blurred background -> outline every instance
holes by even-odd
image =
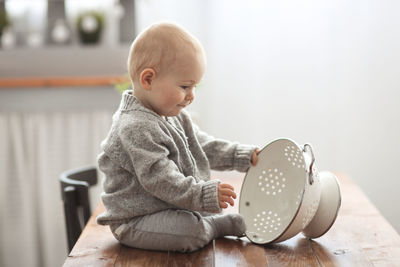
[[[63,170],[88,165],[95,165],[100,143],[109,130],[112,114],[119,105],[120,91],[126,88],[126,61],[130,43],[139,32],[153,22],[167,20],[179,23],[199,38],[207,53],[208,67],[203,81],[197,90],[196,101],[188,108],[202,128],[214,136],[262,147],[276,138],[287,137],[301,144],[308,142],[313,145],[318,169],[347,174],[356,182],[395,229],[400,232],[400,212],[396,205],[400,180],[398,168],[400,145],[400,78],[400,18],[398,14],[400,2],[393,0],[346,1],[342,0],[269,1],[207,0],[118,0],[0,0],[0,266],[61,266],[67,255],[64,218],[58,176]],[[93,206],[98,205],[101,182],[91,192]]]

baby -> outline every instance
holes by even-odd
[[[125,91],[118,110],[114,115],[110,132],[102,144],[102,152],[98,158],[99,169],[105,173],[102,198],[106,211],[97,217],[97,223],[109,226],[114,236],[122,244],[137,248],[170,251],[193,251],[203,247],[215,238],[228,235],[239,236],[244,234],[246,227],[242,216],[238,214],[221,214],[222,209],[234,204],[236,195],[232,186],[216,180],[210,180],[210,169],[246,171],[251,164],[256,165],[258,151],[255,147],[233,143],[209,136],[195,125],[184,108],[193,102],[195,87],[202,79],[205,69],[206,61],[203,49],[199,41],[180,26],[169,23],[159,23],[150,26],[137,37],[131,46],[128,62],[129,72],[134,90]]]

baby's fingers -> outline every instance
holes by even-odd
[[[220,183],[222,184],[219,184],[219,188],[223,189],[221,188],[227,188],[232,190],[233,191],[234,191],[234,187],[232,185],[224,183]]]
[[[231,197],[235,199],[237,198],[235,197],[237,197],[235,192],[230,189],[226,189],[222,188],[224,189],[219,189],[219,194],[223,196],[226,196]]]
[[[232,198],[227,196],[222,196],[221,199],[224,203],[228,203],[232,206],[234,206],[234,202]]]
[[[260,152],[260,151],[258,148],[254,150],[252,155],[251,158],[251,164],[254,166],[256,166],[258,162],[258,155]]]
[[[223,208],[224,209],[228,207],[228,204],[224,203],[226,202],[220,201],[219,200],[219,204],[220,208]]]

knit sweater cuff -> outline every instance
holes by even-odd
[[[249,167],[250,167],[251,163],[251,157],[253,152],[256,148],[255,146],[245,145],[238,145],[236,151],[235,150],[234,163],[234,169],[240,172],[246,172]]]
[[[209,181],[204,183],[203,188],[202,186],[203,204],[203,210],[208,212],[217,213],[221,212],[223,210],[219,207],[218,194],[218,184],[221,182],[218,180],[211,180]]]

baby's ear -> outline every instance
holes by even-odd
[[[154,79],[155,79],[155,74],[156,76],[154,69],[150,68],[147,68],[143,70],[140,75],[140,80],[139,80],[142,87],[143,88],[146,90],[150,90],[151,89],[151,85]]]

